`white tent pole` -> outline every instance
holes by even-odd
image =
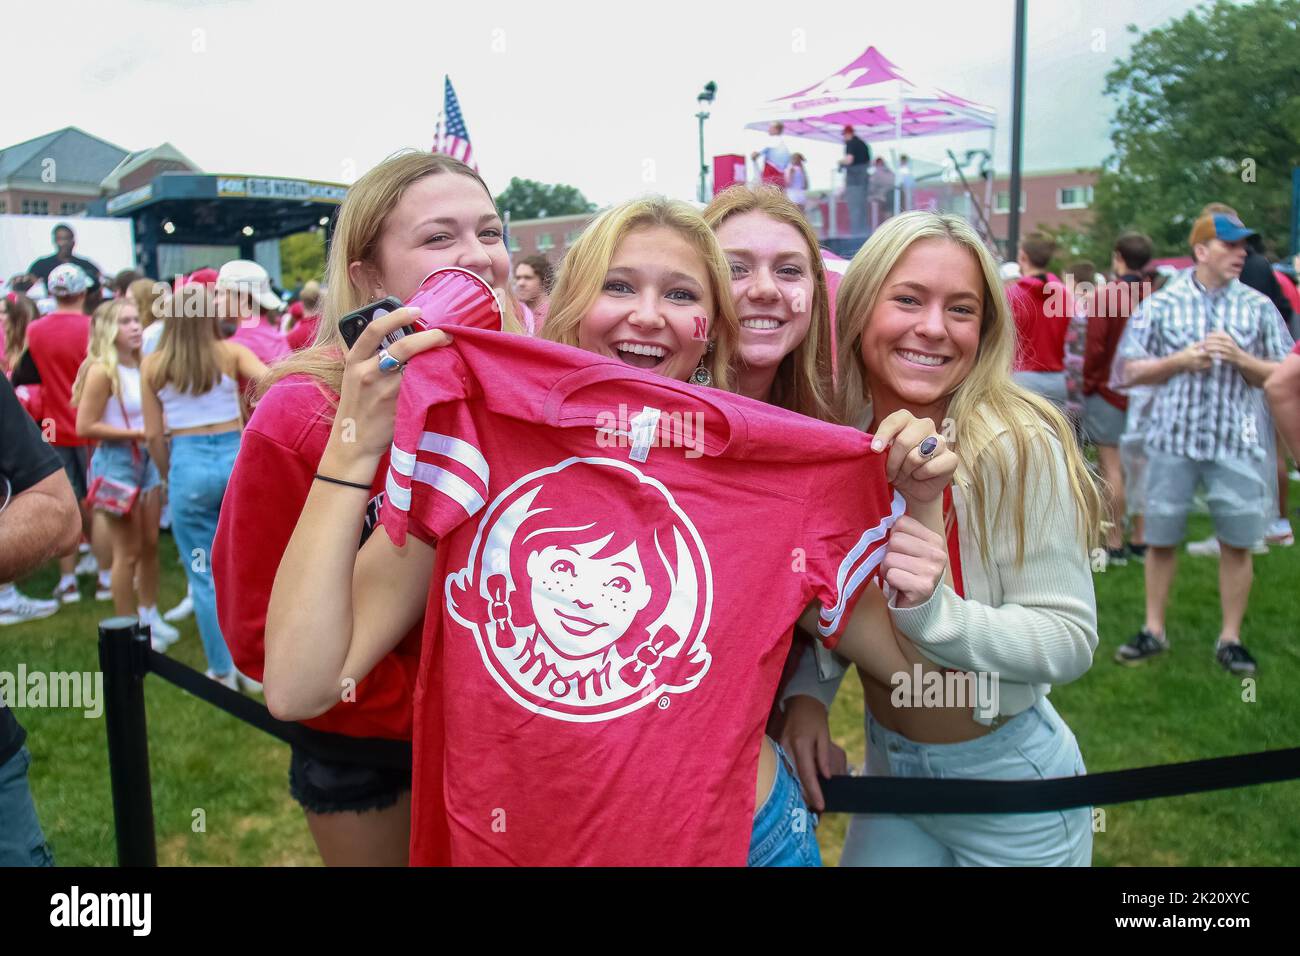
[[[996,173],[995,151],[996,147],[996,118],[990,130],[989,162],[990,174],[986,181],[985,196],[985,204],[986,220],[989,224],[990,234],[988,238],[996,255],[998,250],[997,239],[992,232],[992,227],[994,211],[994,180]]]
[[[897,100],[895,123],[895,145],[892,151],[894,174],[895,175],[893,193],[893,214],[897,215],[899,211],[899,191],[898,172],[899,162],[898,158],[901,146],[902,134],[903,96],[900,85]]]

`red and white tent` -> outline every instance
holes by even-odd
[[[768,102],[759,110],[760,118],[746,125],[747,129],[766,130],[771,122],[782,121],[785,135],[841,143],[843,126],[852,124],[857,135],[865,141],[894,140],[986,129],[991,130],[996,126],[996,111],[938,88],[916,86],[875,48],[871,47],[841,70],[814,85]]]

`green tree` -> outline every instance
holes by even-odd
[[[282,284],[286,290],[296,290],[310,279],[323,280],[325,267],[324,231],[309,231],[288,236],[281,240],[280,247]]]
[[[1095,248],[1108,248],[1118,233],[1134,228],[1152,237],[1158,254],[1187,254],[1187,238],[1192,222],[1203,205],[1216,200],[1233,206],[1248,225],[1260,231],[1267,244],[1277,250],[1287,243],[1291,172],[1300,159],[1300,0],[1261,0],[1248,4],[1217,0],[1138,38],[1126,61],[1119,61],[1107,75],[1105,93],[1118,99],[1111,135],[1114,152],[1105,162],[1094,192],[1094,220],[1091,233]]]
[[[595,204],[588,201],[577,188],[563,184],[547,184],[531,180],[514,177],[506,189],[496,197],[497,205],[503,215],[508,211],[512,220],[516,221],[594,212],[596,208]]]

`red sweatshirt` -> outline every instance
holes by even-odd
[[[223,503],[213,549],[213,570],[219,622],[237,668],[257,680],[263,678],[265,618],[275,574],[301,512],[328,439],[333,419],[333,407],[327,395],[307,376],[291,376],[274,385],[258,405],[243,434],[241,447]],[[355,687],[355,701],[343,701],[325,714],[302,723],[319,730],[359,737],[411,738],[413,697],[422,626],[418,626]],[[385,455],[372,488],[376,497],[382,490],[389,463]],[[366,525],[378,511],[378,502],[372,498]]]
[[[1014,371],[1061,372],[1064,368],[1064,343],[1072,312],[1072,303],[1063,285],[1053,274],[1022,277],[1007,290],[1015,321],[1017,333],[1017,345]]]
[[[1127,410],[1128,398],[1108,388],[1114,356],[1129,317],[1150,289],[1149,283],[1144,282],[1139,274],[1123,276],[1099,289],[1090,297],[1083,377],[1083,391],[1085,395],[1100,394],[1106,401],[1119,410]]]

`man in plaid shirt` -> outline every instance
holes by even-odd
[[[1146,491],[1146,625],[1115,654],[1120,663],[1137,663],[1168,649],[1164,617],[1188,515],[1197,487],[1204,486],[1220,549],[1219,577],[1222,624],[1215,657],[1229,672],[1253,674],[1257,664],[1242,644],[1240,631],[1253,578],[1252,547],[1263,538],[1272,499],[1267,443],[1275,439],[1262,392],[1264,381],[1292,347],[1292,340],[1271,300],[1238,281],[1247,254],[1246,239],[1256,234],[1230,213],[1211,213],[1197,218],[1189,238],[1196,264],[1138,307],[1129,321],[1117,360],[1125,364],[1118,374],[1126,385],[1158,385],[1146,444],[1149,457]]]

